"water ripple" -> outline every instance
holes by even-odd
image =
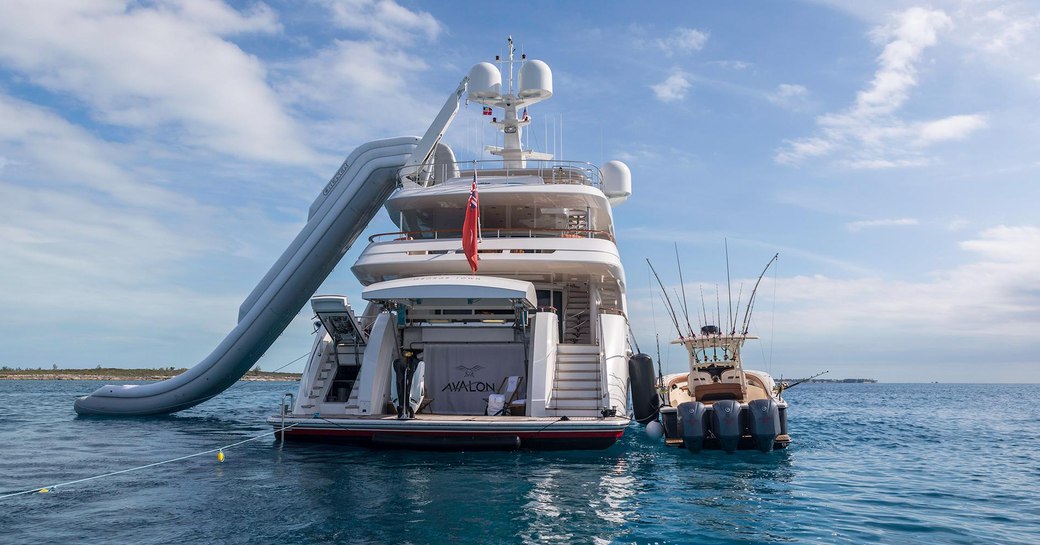
[[[805,385],[790,391],[792,448],[775,453],[690,453],[649,440],[635,425],[615,447],[597,452],[422,453],[280,443],[268,437],[227,450],[224,464],[206,456],[2,501],[0,519],[4,542],[261,543],[265,542],[368,543],[494,542],[499,543],[1040,543],[1040,500],[1035,493],[1040,481],[1040,409],[1027,402],[1040,394],[1037,385],[875,385]],[[91,476],[203,451],[271,431],[264,422],[290,384],[242,383],[210,402],[174,416],[131,419],[75,418],[71,399],[100,385],[68,381],[0,381],[0,494]],[[1002,413],[987,412],[986,407],[1012,407]]]

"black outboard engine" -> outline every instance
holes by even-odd
[[[749,414],[749,429],[756,446],[761,452],[770,452],[773,448],[775,439],[782,431],[779,407],[773,399],[758,399],[748,402]]]
[[[699,453],[703,448],[705,438],[707,434],[708,427],[707,410],[704,404],[700,402],[692,401],[681,403],[678,407],[678,429],[686,448],[693,453]]]
[[[634,416],[639,423],[644,425],[658,418],[661,400],[656,388],[653,363],[651,357],[642,353],[631,356],[628,362]]]
[[[711,430],[719,440],[720,446],[725,452],[732,453],[736,451],[744,428],[741,416],[741,406],[737,401],[730,399],[716,401],[713,403],[711,417]]]

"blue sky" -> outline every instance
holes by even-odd
[[[303,224],[310,203],[350,150],[367,140],[422,132],[470,66],[502,52],[507,34],[531,57],[545,60],[554,71],[554,97],[531,108],[533,148],[562,147],[564,160],[626,160],[634,175],[634,196],[614,212],[628,278],[630,314],[641,349],[654,354],[654,321],[664,341],[673,337],[659,303],[653,314],[646,258],[651,258],[669,286],[679,286],[673,246],[678,245],[691,308],[726,306],[724,240],[728,240],[734,290],[747,289],[775,251],[782,255],[761,288],[752,329],[765,338],[747,352],[750,364],[790,378],[828,369],[833,377],[873,377],[888,381],[1037,382],[1040,321],[1040,107],[1040,8],[1025,1],[705,3],[529,2],[506,13],[487,3],[350,1],[268,2],[175,1],[3,2],[0,14],[0,364],[14,367],[191,366],[209,352],[234,325],[238,306]],[[464,108],[446,138],[462,158],[472,158],[491,137],[476,104]],[[260,362],[272,370],[309,351],[311,325],[303,312]],[[356,247],[320,290],[359,298],[360,287],[349,271]],[[685,365],[678,349],[662,347],[667,371]],[[384,214],[368,233],[393,230]]]

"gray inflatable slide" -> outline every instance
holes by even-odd
[[[396,187],[399,170],[407,164],[421,139],[413,137],[402,137],[370,142],[352,152],[312,205],[306,225],[241,305],[237,325],[207,358],[180,375],[164,381],[142,385],[107,385],[75,401],[75,411],[81,415],[135,416],[165,414],[185,409],[210,399],[229,387],[250,370],[288,325],[338,263]]]

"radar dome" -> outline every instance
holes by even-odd
[[[519,97],[526,100],[526,102],[531,103],[549,98],[553,94],[552,73],[549,67],[545,62],[538,60],[529,60],[520,68],[518,80],[519,90]]]
[[[497,67],[488,62],[482,62],[473,66],[469,72],[468,95],[469,100],[480,101],[497,98],[501,95],[501,86],[502,78],[501,73]]]
[[[622,162],[617,160],[613,160],[606,163],[600,167],[602,186],[604,193],[612,205],[620,204],[626,201],[632,194],[632,189],[631,172],[628,166]]]

